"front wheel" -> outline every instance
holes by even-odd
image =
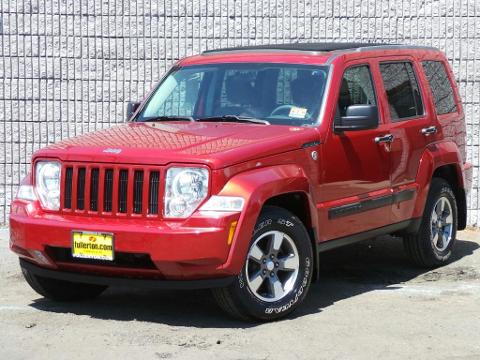
[[[275,207],[266,207],[258,219],[250,245],[244,267],[234,283],[228,287],[213,290],[214,296],[221,308],[234,317],[246,320],[255,320],[270,321],[283,317],[295,309],[303,300],[311,283],[313,260],[312,249],[308,233],[301,221],[291,213],[281,208]]]

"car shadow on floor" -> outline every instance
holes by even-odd
[[[398,285],[410,280],[419,278],[425,281],[432,281],[444,268],[430,271],[411,265],[403,249],[401,238],[382,237],[320,254],[321,265],[319,281],[313,284],[305,301],[289,318],[295,318],[319,312],[338,301],[375,290],[395,291]],[[192,291],[138,290],[118,288],[111,288],[96,300],[73,303],[59,303],[40,298],[29,304],[38,310],[57,313],[71,313],[88,316],[98,319],[108,319],[122,321],[142,321],[166,324],[174,326],[191,326],[203,328],[246,328],[259,325],[255,323],[246,323],[231,319],[218,308],[209,291],[204,290]],[[451,264],[480,250],[477,242],[458,239]],[[459,267],[459,275],[470,278],[480,275]]]
[[[311,290],[302,307],[298,309],[293,316],[301,316],[311,313],[318,312],[338,301],[370,291],[378,290],[395,291],[404,283],[413,280],[417,282],[432,282],[441,278],[446,279],[463,280],[480,279],[480,273],[475,269],[456,264],[461,259],[470,255],[479,250],[480,246],[477,242],[457,239],[454,252],[447,266],[429,270],[413,265],[404,250],[402,239],[385,236],[321,254],[320,280]]]

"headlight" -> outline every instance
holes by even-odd
[[[204,168],[182,167],[173,167],[168,169],[166,177],[166,185],[164,201],[164,213],[165,217],[174,218],[185,218],[191,215],[198,207],[202,201],[206,198],[208,191],[209,171]]]
[[[39,161],[36,165],[35,188],[43,208],[51,210],[58,210],[60,207],[60,190],[61,168],[60,163],[55,161]]]

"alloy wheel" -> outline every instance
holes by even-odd
[[[439,251],[443,251],[447,248],[450,243],[452,239],[453,227],[453,215],[452,206],[449,199],[443,196],[438,199],[433,208],[431,216],[431,241],[435,248]]]
[[[286,233],[274,230],[262,234],[254,241],[249,250],[246,269],[247,284],[251,292],[259,299],[266,302],[272,302],[280,300],[289,294],[293,288],[298,276],[300,263],[298,251],[294,242]]]

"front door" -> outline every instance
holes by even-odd
[[[387,202],[391,192],[390,179],[390,165],[391,161],[388,141],[383,141],[384,137],[388,132],[388,126],[383,121],[383,116],[379,115],[380,119],[378,128],[372,130],[354,131],[339,133],[331,131],[322,147],[322,162],[321,166],[324,171],[318,195],[321,201],[317,205],[320,223],[322,228],[320,241],[335,239],[377,228],[387,225],[390,221],[390,208]],[[347,64],[341,83],[337,85],[338,97],[337,116],[345,115],[346,108],[351,105],[368,104],[377,105],[377,98],[371,71],[372,65],[369,61],[364,60]]]

